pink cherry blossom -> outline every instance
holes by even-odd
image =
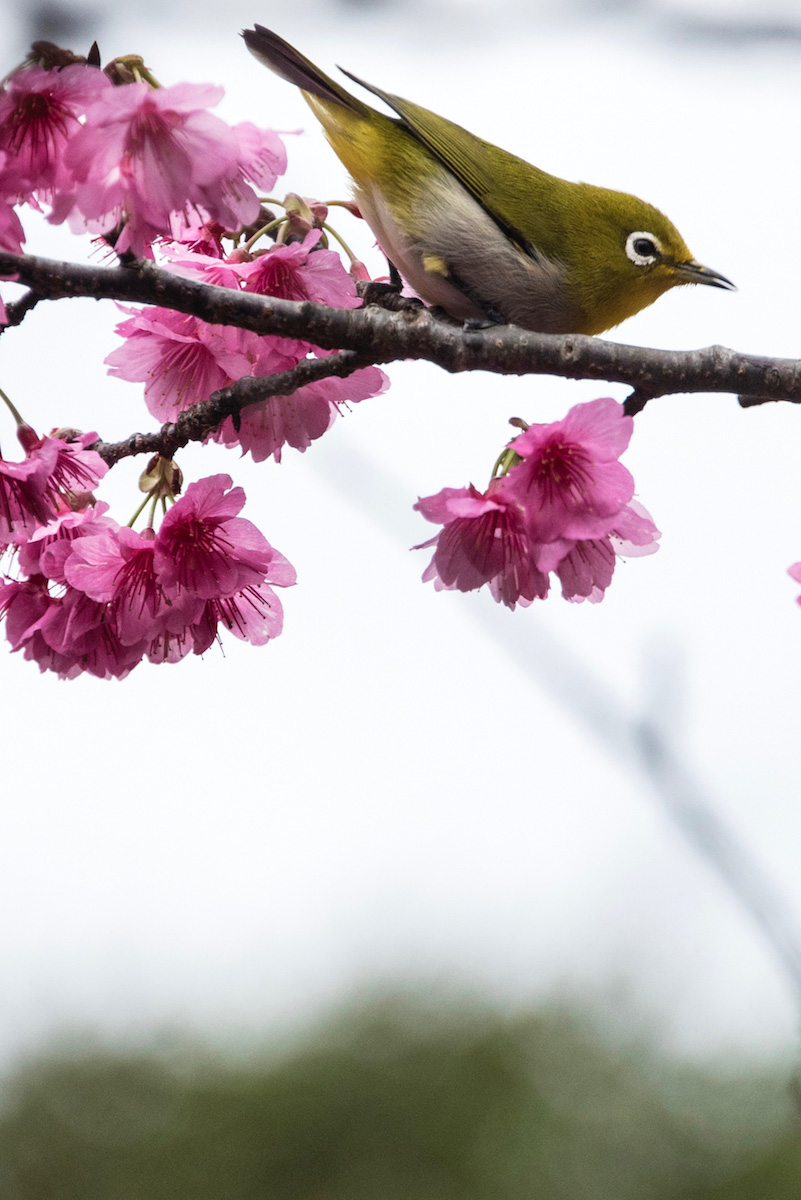
[[[38,628],[39,623],[45,616],[54,602],[48,591],[47,582],[43,577],[36,577],[19,582],[0,580],[0,617],[5,619],[6,635],[13,651],[22,651],[25,658],[38,663],[41,671],[53,671],[63,679],[73,678],[81,673],[81,667],[73,660],[54,651],[45,640]]]
[[[214,391],[228,386],[237,379],[250,374],[264,363],[267,341],[248,331],[226,326],[210,325],[196,317],[150,306],[137,312],[117,327],[117,333],[126,339],[124,344],[106,357],[110,374],[129,381],[145,383],[145,399],[150,413],[161,421],[174,420],[177,413],[210,396]],[[295,365],[296,359],[280,359],[279,370]]]
[[[74,180],[64,161],[65,150],[70,140],[81,128],[79,120],[85,108],[113,86],[99,68],[74,63],[59,70],[46,70],[36,64],[15,72],[8,80],[5,90],[0,93],[0,150],[7,152],[9,159],[0,180],[0,190],[5,196],[14,195],[19,199],[30,198],[35,191],[51,200],[56,192],[73,193]]]
[[[522,509],[512,500],[508,499],[494,480],[485,495],[474,488],[458,489],[447,488],[433,496],[420,499],[414,507],[428,520],[444,525],[436,537],[416,548],[435,545],[435,553],[423,576],[424,581],[434,580],[436,587],[470,592],[488,583],[495,599],[513,609],[517,603],[527,606],[536,598],[544,598],[549,590],[548,576],[539,570],[534,561]]]
[[[144,652],[144,645],[125,646],[121,641],[114,625],[108,618],[108,605],[93,601],[80,590],[68,586],[61,596],[53,596],[47,611],[34,628],[34,632],[40,632],[47,646],[73,667],[101,678],[123,678],[140,662]]]
[[[605,538],[571,541],[563,540],[535,548],[535,558],[542,569],[555,570],[561,582],[563,599],[578,602],[586,599],[593,603],[599,603],[611,581],[617,557],[636,557],[653,554],[658,548],[659,532],[646,509],[638,501],[633,501],[616,517],[614,529]]]
[[[194,653],[203,654],[218,636],[218,626],[222,626],[239,639],[255,645],[263,645],[283,631],[283,611],[281,603],[270,585],[263,583],[249,586],[231,596],[207,601],[202,613],[192,627]],[[279,564],[275,561],[272,565],[273,576],[277,571]],[[291,577],[287,582],[294,582],[294,570]],[[284,565],[290,566],[281,556]]]
[[[170,223],[171,233],[165,240],[165,247],[171,247],[176,253],[179,246],[181,252],[200,253],[216,258],[222,258],[224,254],[222,239],[225,229],[217,222],[201,220],[195,213],[171,213]]]
[[[13,650],[18,650],[31,635],[33,628],[48,609],[50,600],[46,579],[40,575],[20,582],[0,579],[0,614],[4,617],[6,624],[6,636]]]
[[[167,514],[158,533],[148,528],[141,534],[110,520],[103,504],[78,512],[64,511],[19,545],[17,563],[28,579],[0,581],[0,617],[6,619],[6,635],[13,648],[64,679],[85,672],[104,678],[123,678],[146,657],[153,663],[176,662],[190,653],[203,654],[224,629],[255,645],[263,645],[282,631],[283,613],[274,589],[295,583],[295,570],[250,522],[238,516],[245,500],[242,488],[232,488],[230,477],[222,475],[195,482]]]
[[[274,582],[286,587],[287,569],[294,576],[292,569],[251,522],[237,516],[244,504],[245,496],[241,487],[233,488],[230,476],[220,474],[190,484],[185,493],[166,514],[156,536],[154,561],[155,569],[166,596],[173,601],[183,602],[187,593],[202,600],[218,600],[230,597],[248,587]]]
[[[630,424],[615,401],[603,400],[577,406],[561,422],[531,427],[511,445],[524,459],[491,482],[485,495],[474,489],[444,489],[414,505],[427,519],[444,526],[438,535],[423,545],[437,547],[423,580],[434,580],[436,587],[470,591],[487,584],[495,599],[512,607],[548,595],[550,573],[557,573],[565,600],[598,602],[611,581],[617,556],[639,556],[654,553],[660,535],[646,508],[629,497],[634,482],[616,460],[629,441]],[[578,536],[576,529],[600,530],[597,536]]]
[[[278,135],[274,131],[261,129],[249,122],[244,122],[232,127],[238,142],[242,176],[263,191],[270,192],[279,176],[285,174],[287,163],[286,150]]]
[[[116,530],[119,526],[107,515],[109,506],[102,500],[93,505],[76,511],[65,508],[47,523],[36,528],[27,540],[17,540],[17,559],[20,570],[28,576],[41,575],[54,582],[65,583],[63,565],[69,551],[70,544],[78,538],[91,537],[108,530]]]
[[[118,526],[105,516],[106,505],[98,504],[96,509],[62,513],[48,525],[36,530],[30,541],[19,546],[18,562],[20,569],[31,574],[27,580],[7,581],[0,597],[0,616],[5,612],[7,636],[13,649],[22,649],[25,657],[38,662],[41,670],[55,671],[61,678],[72,678],[85,671],[103,677],[121,677],[130,671],[142,655],[142,648],[132,651],[121,643],[106,604],[97,602],[69,584],[65,574],[66,566],[78,544],[93,542]]]
[[[616,519],[614,527],[610,535],[615,554],[621,557],[638,557],[651,555],[659,549],[658,541],[661,535],[647,509],[638,500],[632,500],[622,511]]]
[[[561,583],[563,598],[572,601],[581,601],[587,599],[594,603],[601,600],[612,579],[615,565],[615,554],[610,537],[601,539],[581,540],[574,542],[570,550],[559,561],[555,569]]]
[[[55,514],[48,492],[48,484],[56,465],[57,447],[53,445],[48,447],[35,459],[30,458],[20,462],[10,462],[0,459],[0,545],[7,544],[34,531],[37,526],[44,524]]]
[[[117,327],[117,331],[126,342],[106,357],[109,373],[125,380],[145,383],[145,398],[149,411],[160,421],[174,420],[176,414],[247,375],[267,376],[292,369],[305,354],[307,346],[292,339],[265,337],[231,327],[210,325],[195,317],[159,308],[146,308],[141,311],[129,310],[133,315]],[[343,379],[334,377],[304,385],[291,394],[276,396],[249,406],[241,412],[237,426],[229,417],[214,436],[215,440],[250,452],[257,462],[272,456],[279,462],[284,444],[303,451],[329,428],[342,406],[384,393],[390,381],[378,367],[366,367]]]
[[[72,138],[64,159],[78,182],[76,205],[92,231],[103,233],[125,218],[125,227],[115,248],[141,255],[150,241],[170,233],[172,215],[197,209],[227,229],[235,230],[254,221],[260,206],[254,190],[241,179],[246,168],[259,172],[258,164],[242,163],[242,137],[207,110],[221,100],[223,90],[212,85],[184,84],[152,90],[145,83],[134,83],[112,89],[87,108],[86,125]]]
[[[306,235],[303,242],[272,246],[249,262],[238,263],[234,268],[244,281],[246,290],[258,293],[296,301],[306,300],[335,307],[346,308],[359,307],[362,302],[357,293],[354,281],[345,269],[338,255],[331,250],[315,248],[322,235],[321,230],[313,230]]]
[[[42,459],[48,464],[52,462],[52,449],[56,451],[54,464],[50,470],[46,491],[53,504],[56,508],[63,494],[82,494],[90,492],[108,472],[108,466],[97,452],[88,448],[99,440],[97,432],[78,434],[69,439],[50,436],[39,438],[29,426],[21,426],[18,430],[18,437],[26,450],[29,460],[36,461]]]
[[[155,533],[149,529],[142,533],[123,527],[94,538],[85,538],[75,545],[65,564],[65,575],[68,583],[94,601],[108,603],[108,619],[112,622],[122,644],[133,645],[151,641],[163,633],[182,634],[191,622],[202,604],[190,596],[187,610],[167,600],[154,568]]]
[[[30,426],[22,425],[18,431],[20,440],[27,451],[26,460],[15,463],[0,459],[0,544],[27,540],[40,526],[46,526],[73,497],[87,495],[109,469],[97,452],[85,448],[98,440],[96,433],[77,435],[74,440],[50,437],[39,438]]]
[[[531,536],[534,541],[547,543],[560,539],[584,540],[604,536],[609,533],[617,516],[633,497],[634,483],[630,473],[616,460],[629,443],[633,426],[633,419],[625,416],[621,405],[613,399],[599,399],[574,406],[563,420],[544,425],[532,425],[510,444],[523,461],[510,470],[503,483],[504,489],[515,496],[525,510]]]
[[[241,289],[241,282],[236,272],[224,257],[213,255],[207,251],[206,246],[194,251],[183,245],[165,241],[161,246],[161,250],[169,265],[170,270],[179,275],[199,279],[206,283],[229,288]],[[213,248],[213,243],[208,243],[209,248]]]

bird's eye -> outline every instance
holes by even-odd
[[[646,266],[656,262],[662,251],[660,242],[654,235],[641,231],[635,231],[628,236],[625,247],[628,258],[637,266]]]

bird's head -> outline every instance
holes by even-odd
[[[735,285],[723,275],[695,260],[677,229],[667,217],[653,206],[627,194],[580,184],[576,186],[576,208],[583,214],[566,241],[568,271],[574,298],[585,319],[583,332],[596,334],[612,327],[649,305],[670,288],[686,284],[702,284],[736,291]]]

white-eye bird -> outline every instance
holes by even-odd
[[[249,50],[274,72],[298,87],[322,125],[328,140],[354,180],[354,199],[387,257],[422,299],[460,320],[480,319],[512,323],[535,332],[596,334],[624,321],[676,285],[695,283],[735,290],[729,279],[695,261],[675,226],[658,209],[629,194],[555,177],[421,107],[342,72],[385,102],[399,116],[387,117],[348,92],[277,35],[259,25],[242,33]]]

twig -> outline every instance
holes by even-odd
[[[0,335],[8,328],[20,325],[27,314],[45,297],[41,294],[33,290],[29,290],[19,299],[6,305],[6,323],[0,326]]]

